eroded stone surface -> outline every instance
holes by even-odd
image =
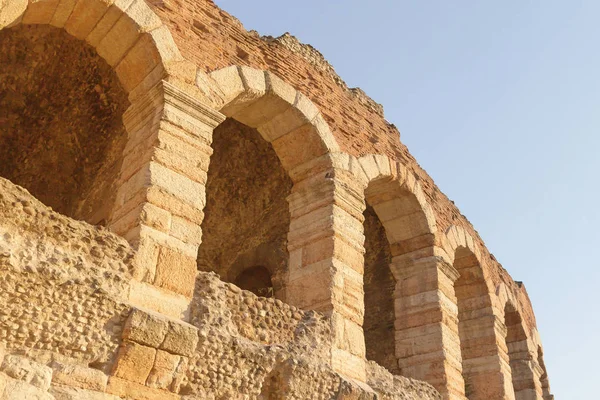
[[[0,136],[0,175],[28,189],[41,201],[66,215],[96,224],[105,224],[113,205],[116,192],[115,184],[121,166],[122,154],[127,136],[121,118],[128,105],[127,97],[114,73],[105,61],[100,58],[92,47],[75,39],[62,30],[47,26],[20,26],[0,31]]]

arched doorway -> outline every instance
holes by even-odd
[[[0,175],[27,189],[38,199],[62,214],[94,224],[106,224],[114,205],[117,184],[128,134],[121,119],[129,104],[127,95],[113,69],[98,55],[93,47],[73,37],[63,30],[46,25],[18,25],[0,32],[0,160]]]

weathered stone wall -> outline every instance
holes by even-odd
[[[119,344],[120,334],[127,312],[127,307],[123,304],[131,275],[128,266],[134,253],[126,241],[105,230],[98,230],[86,224],[77,222],[49,210],[25,190],[0,177],[0,301],[0,339],[9,350],[37,354],[37,360],[67,359],[104,369],[109,365]]]
[[[436,399],[439,395],[432,387],[424,383],[393,376],[386,370],[376,365],[370,366],[370,387],[358,385],[335,373],[327,362],[333,338],[328,318],[316,312],[299,310],[276,299],[258,297],[233,285],[220,281],[214,274],[202,273],[198,276],[192,312],[192,324],[199,329],[199,340],[195,355],[191,357],[187,377],[182,386],[181,393],[196,398],[207,399],[236,398],[241,395],[262,399],[375,399],[375,393],[382,399]]]
[[[63,214],[95,224],[106,224],[115,199],[117,179],[127,136],[121,118],[128,105],[127,96],[110,66],[98,56],[94,48],[74,38],[61,29],[43,25],[19,26],[0,31],[0,160],[0,175],[26,188],[44,203]]]
[[[482,251],[482,266],[486,271],[487,277],[494,286],[505,285],[519,301],[523,318],[531,332],[535,329],[535,319],[527,293],[522,285],[516,283],[487,249],[477,232],[456,206],[439,189],[428,174],[422,169],[404,144],[399,141],[399,131],[384,119],[381,107],[359,90],[349,89],[318,51],[308,45],[301,44],[294,38],[287,34],[279,38],[262,37],[255,32],[248,32],[237,19],[218,7],[210,0],[185,0],[179,1],[166,0],[153,4],[153,9],[170,28],[183,55],[204,71],[213,71],[232,65],[244,65],[272,71],[310,98],[323,114],[342,150],[356,156],[368,154],[382,154],[399,161],[415,175],[434,211],[439,231],[443,232],[455,225],[463,227],[475,240]]]

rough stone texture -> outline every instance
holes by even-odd
[[[202,225],[203,236],[198,255],[198,268],[202,271],[212,271],[218,273],[224,281],[234,282],[247,268],[262,267],[268,270],[274,282],[280,282],[287,269],[288,252],[287,247],[287,236],[290,220],[286,197],[289,193],[292,185],[271,145],[263,139],[257,131],[229,118],[213,132],[213,146],[214,152],[211,157],[207,185],[207,202],[204,221]],[[276,293],[282,287],[276,287]]]
[[[180,391],[190,399],[209,399],[236,398],[241,395],[259,399],[375,399],[377,395],[384,399],[438,399],[439,395],[430,385],[406,379],[397,380],[382,367],[374,375],[372,387],[358,384],[334,372],[327,362],[332,336],[328,318],[316,312],[299,310],[276,299],[260,297],[219,280],[214,274],[201,273],[198,278],[191,323],[198,328],[200,339],[196,352],[190,359],[190,367]]]
[[[115,184],[121,166],[122,154],[127,136],[121,118],[128,105],[127,97],[121,87],[115,74],[90,46],[75,39],[62,30],[47,26],[20,26],[0,31],[0,160],[0,175],[26,188],[40,200],[63,214],[95,224],[105,224],[113,205],[116,192]]]
[[[128,288],[129,272],[133,252],[127,242],[105,230],[99,230],[87,224],[74,221],[48,209],[26,191],[4,179],[0,178],[0,304],[0,339],[10,351],[28,351],[44,362],[54,359],[69,359],[101,367],[111,360],[119,344],[120,334],[128,312],[127,306],[122,303]]]

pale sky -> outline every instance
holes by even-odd
[[[600,348],[600,318],[598,295],[600,288],[599,225],[600,119],[600,1],[475,1],[319,0],[290,1],[280,0],[216,0],[217,5],[239,18],[247,29],[275,37],[287,31],[320,50],[350,87],[358,86],[385,108],[386,119],[401,129],[401,139],[441,189],[473,223],[490,250],[516,280],[523,280],[534,305],[552,390],[558,400],[589,400],[598,398]]]

